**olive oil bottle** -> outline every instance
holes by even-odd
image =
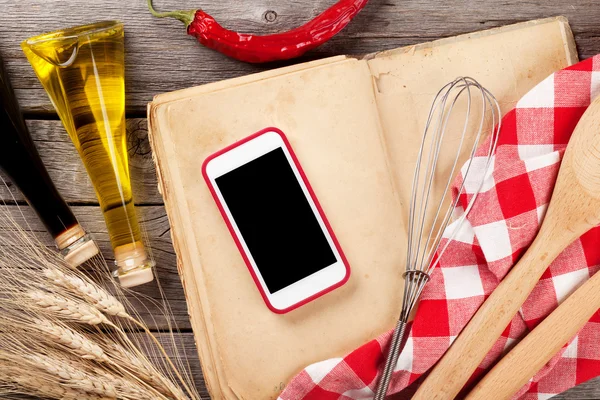
[[[9,176],[11,180],[21,191],[29,204],[37,214],[54,240],[67,261],[74,267],[83,263],[98,253],[98,248],[80,225],[69,207],[65,202],[54,185],[39,156],[24,120],[20,112],[18,104],[13,92],[8,75],[1,57],[0,58],[0,168]]]
[[[52,32],[25,40],[22,44],[22,48],[40,81],[51,99],[61,120],[81,157],[94,187],[106,222],[118,269],[114,272],[123,286],[134,286],[153,280],[152,263],[145,250],[134,206],[128,163],[126,139],[124,71],[124,35],[123,26],[120,22],[109,21]]]

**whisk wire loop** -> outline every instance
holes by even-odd
[[[434,162],[431,168],[431,174],[428,178],[429,186],[426,200],[424,210],[427,210],[427,206],[431,198],[431,187],[433,184],[443,138],[447,128],[449,120],[457,101],[462,93],[466,90],[468,91],[467,102],[467,111],[465,120],[463,126],[461,138],[452,167],[451,171],[449,175],[453,177],[455,175],[456,169],[468,129],[471,106],[470,86],[466,85],[460,89],[458,94],[451,103],[446,114],[442,125],[438,128],[439,134],[437,135],[439,139],[436,144]],[[422,268],[426,267],[425,260],[431,262],[432,252],[427,253],[427,249],[437,247],[442,234],[441,229],[438,229],[434,241],[431,242],[435,229],[431,229],[427,239],[423,246],[424,250],[418,263],[416,268]],[[434,220],[437,221],[452,183],[454,179],[448,179],[446,183],[441,201],[439,201]],[[421,228],[416,237],[418,238],[422,237],[426,222],[426,211],[421,214]],[[454,207],[448,208],[441,226],[447,223],[458,200],[458,196],[455,202]],[[446,105],[447,97],[455,86],[452,85],[444,98],[443,105],[441,109],[443,111]],[[455,81],[461,82],[465,78]],[[417,252],[419,255],[420,245]],[[442,112],[440,119],[444,116]],[[477,149],[474,145],[473,149]],[[418,243],[422,243],[419,239]]]
[[[410,316],[430,278],[430,274],[439,263],[450,242],[454,240],[484,185],[493,164],[495,151],[501,126],[501,112],[499,104],[494,95],[471,77],[460,77],[440,88],[433,101],[425,125],[421,144],[417,156],[409,204],[406,267],[402,309],[391,340],[389,352],[374,400],[383,400],[387,392],[392,372],[396,366],[399,356],[399,351]],[[453,118],[459,108],[464,109],[464,119],[457,124]],[[454,143],[456,156],[449,161],[444,155]],[[451,189],[460,170],[462,177],[456,188]],[[447,133],[450,129],[459,131],[461,135],[450,135],[449,141]],[[468,200],[466,205],[458,207],[465,195]],[[480,150],[483,140],[488,140],[490,144]],[[491,124],[488,137],[486,127]],[[461,161],[467,157],[467,161],[461,166]],[[476,112],[481,114],[477,123]]]

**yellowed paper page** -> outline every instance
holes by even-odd
[[[414,166],[432,101],[439,89],[459,76],[473,77],[498,99],[503,114],[512,109],[520,98],[538,83],[554,72],[578,61],[571,32],[565,18],[560,17],[538,21],[533,21],[515,25],[385,52],[372,56],[368,62],[373,76],[379,113],[402,206],[402,216],[408,216]],[[467,161],[481,116],[481,97],[473,92],[471,107],[471,128],[464,143],[460,165]],[[449,138],[459,138],[468,106],[464,94],[455,108],[447,130],[450,134]],[[439,178],[448,176],[454,162],[458,143],[448,143],[441,152],[437,169]],[[438,179],[435,183],[432,198],[437,201],[443,196],[446,180]],[[489,117],[483,131],[489,133],[493,124]],[[450,204],[450,196],[445,203]]]
[[[153,101],[154,105],[175,101],[183,98],[190,97],[204,93],[211,92],[259,81],[286,74],[346,60],[349,57],[341,55],[313,61],[265,71],[222,81],[218,81],[203,85],[157,95]]]

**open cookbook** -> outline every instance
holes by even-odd
[[[156,96],[148,108],[150,140],[173,239],[205,380],[214,399],[275,399],[288,381],[306,365],[328,358],[339,357],[393,327],[401,309],[408,209],[414,165],[431,101],[440,88],[460,75],[473,77],[496,96],[504,112],[512,108],[521,96],[551,73],[577,62],[577,52],[567,20],[559,17],[514,25],[359,57],[338,56]],[[265,305],[200,172],[206,157],[264,128],[274,126],[286,133],[352,268],[350,279],[344,286],[283,316],[273,313]],[[455,156],[451,153],[439,161],[449,167]],[[447,133],[461,135],[459,129]]]

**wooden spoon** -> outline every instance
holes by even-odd
[[[600,307],[600,274],[596,274],[570,296],[553,312],[498,363],[475,387],[466,398],[466,400],[486,400],[493,399],[497,400],[510,399],[580,330]]]
[[[566,150],[547,212],[538,234],[528,250],[480,308],[427,378],[414,396],[412,400],[452,399],[456,397],[474,371],[484,358],[518,311],[550,263],[572,242],[594,226],[600,224],[600,96],[594,100],[577,125]],[[563,337],[571,333],[566,331]],[[496,398],[496,391],[491,398]]]

